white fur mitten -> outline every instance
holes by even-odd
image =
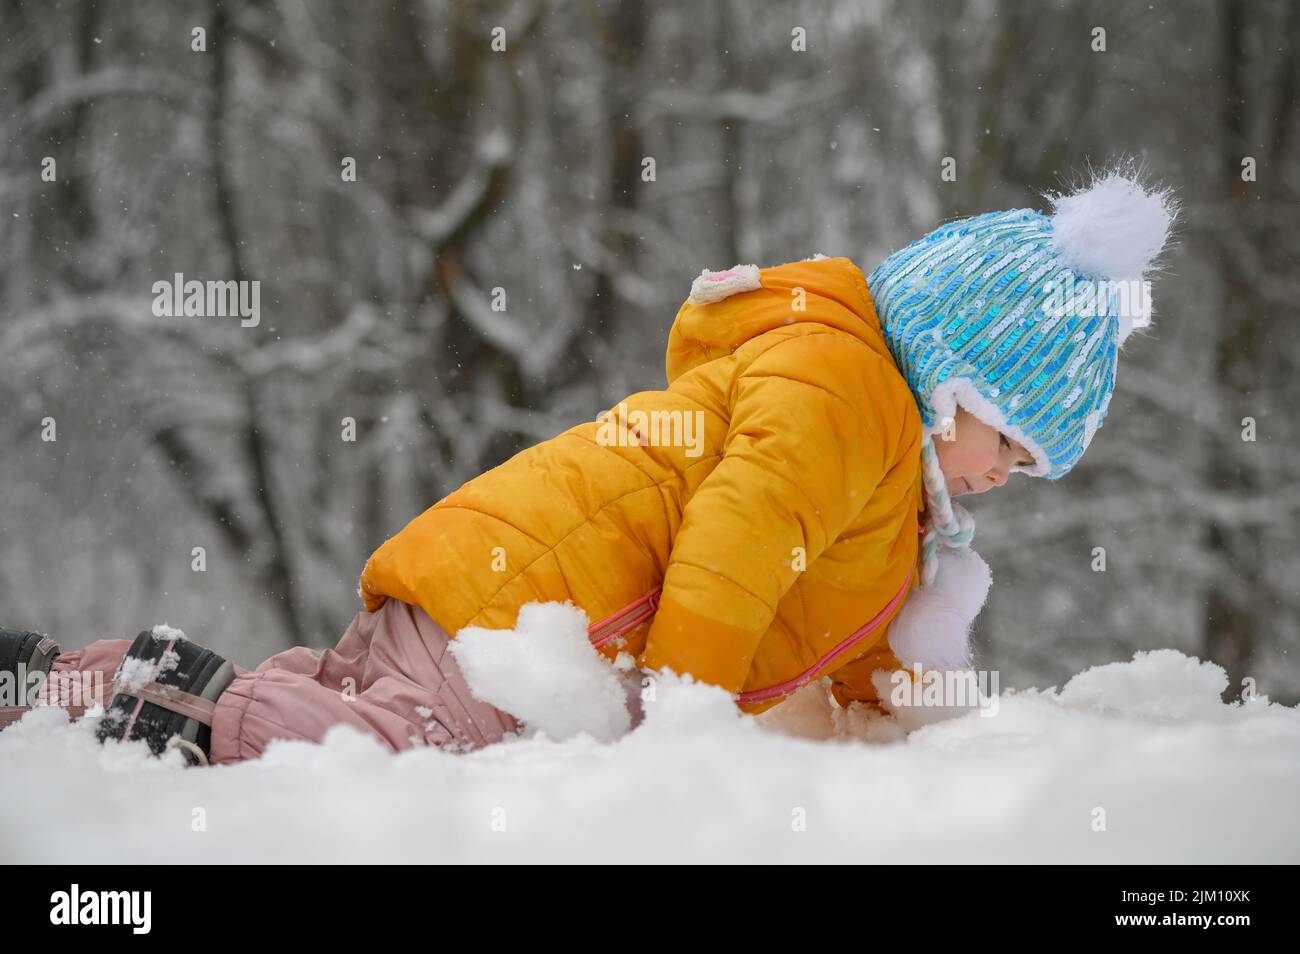
[[[942,550],[938,555],[938,570],[934,584],[913,590],[888,628],[889,647],[907,671],[894,673],[878,671],[872,677],[880,702],[908,732],[927,724],[965,714],[979,705],[970,640],[971,627],[986,600],[992,582],[989,568],[974,550]],[[922,684],[915,684],[910,676],[918,665],[924,675]],[[935,704],[935,695],[942,692],[941,704]]]

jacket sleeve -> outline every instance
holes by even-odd
[[[648,669],[666,668],[736,692],[744,685],[756,648],[774,619],[777,606],[802,569],[797,548],[803,548],[802,566],[810,566],[861,511],[892,464],[903,437],[903,414],[883,382],[882,356],[851,336],[828,331],[793,335],[768,348],[736,378],[730,425],[721,460],[687,503],[668,561],[659,606],[638,665]]]
[[[878,670],[884,670],[891,673],[905,668],[888,647],[887,641],[882,640],[880,644],[864,655],[849,662],[832,673],[831,692],[841,707],[847,708],[850,703],[859,702],[872,706],[883,712],[888,712],[887,708],[879,698],[872,680],[872,673]]]

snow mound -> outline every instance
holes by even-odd
[[[515,632],[466,640],[468,666],[483,663],[479,691],[494,691],[550,720],[566,707],[592,709],[564,725],[460,755],[421,746],[397,754],[347,725],[330,729],[322,743],[274,742],[260,760],[213,768],[185,768],[178,750],[151,759],[143,743],[96,744],[93,716],[70,723],[61,709],[35,710],[0,735],[0,863],[462,862],[807,863],[1300,863],[1300,820],[1293,807],[1300,780],[1300,711],[1261,698],[1229,706],[1216,701],[1224,680],[1220,668],[1165,649],[1087,670],[1060,689],[1001,691],[995,715],[972,714],[902,733],[892,719],[859,705],[840,710],[818,682],[756,719],[740,713],[724,691],[686,679],[657,677],[642,694],[645,719],[620,737],[615,689],[579,650],[577,618],[555,608],[522,614]],[[538,656],[550,633],[577,671]],[[614,739],[603,743],[592,729],[604,726]]]
[[[1069,680],[1059,697],[1062,704],[1072,708],[1127,714],[1159,721],[1229,718],[1234,710],[1222,704],[1222,694],[1228,687],[1227,674],[1222,667],[1191,658],[1171,649],[1137,652],[1130,663],[1114,663],[1090,668]]]

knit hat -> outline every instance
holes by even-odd
[[[887,258],[867,280],[892,355],[911,388],[922,417],[924,483],[930,512],[923,551],[923,583],[933,582],[935,546],[967,547],[975,526],[969,512],[949,499],[931,436],[946,427],[958,406],[1022,444],[1034,458],[1032,466],[1013,466],[1012,471],[1059,480],[1078,462],[1105,419],[1113,391],[1118,353],[1133,331],[1150,326],[1152,314],[1146,274],[1164,245],[1177,210],[1170,190],[1148,189],[1123,171],[1110,171],[1072,195],[1045,195],[1054,209],[1049,216],[1031,208],[994,212],[950,222]]]

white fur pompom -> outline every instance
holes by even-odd
[[[887,631],[890,648],[907,673],[876,670],[871,680],[882,705],[906,734],[931,723],[961,716],[982,705],[976,682],[970,639],[971,626],[984,604],[992,582],[989,568],[974,550],[944,550],[938,554],[938,573],[933,584],[912,591]],[[960,681],[960,697],[947,698],[942,705],[926,701],[924,689],[918,702],[912,689],[897,697],[901,685],[908,687],[917,666],[921,669],[923,682],[939,673],[946,684]]]
[[[1170,189],[1147,189],[1135,178],[1117,168],[1097,177],[1089,186],[1067,195],[1045,195],[1053,207],[1053,241],[1062,259],[1081,276],[1119,281],[1141,279],[1165,244],[1176,214],[1176,205]]]
[[[991,584],[991,575],[987,565],[974,550],[941,550],[937,557],[938,567],[934,584],[912,590],[888,628],[888,641],[893,654],[907,669],[918,663],[925,669],[962,669],[971,666],[972,654],[969,638],[971,625],[985,603]]]

